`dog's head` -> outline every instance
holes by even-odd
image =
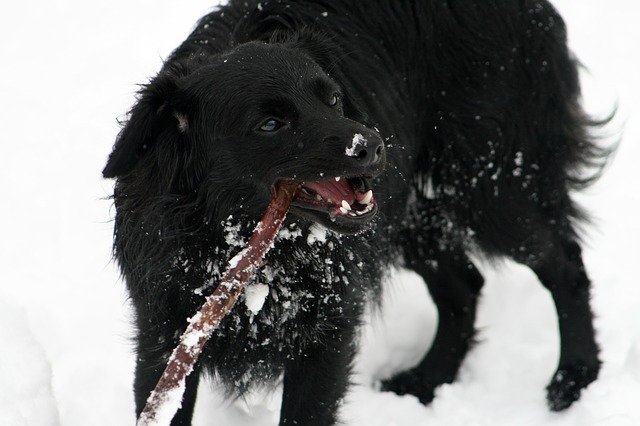
[[[313,59],[302,49],[288,45],[251,42],[239,46],[229,52],[214,58],[194,59],[185,64],[167,66],[143,91],[118,139],[104,171],[104,176],[130,179],[143,178],[153,181],[149,190],[164,195],[188,191],[206,193],[209,200],[233,199],[238,211],[254,208],[263,209],[273,186],[280,179],[298,180],[302,186],[291,208],[292,213],[343,233],[354,233],[366,229],[378,211],[371,180],[382,171],[385,161],[384,144],[379,133],[348,117],[355,107],[348,93]]]

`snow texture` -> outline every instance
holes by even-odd
[[[326,242],[327,236],[327,230],[321,225],[316,223],[311,226],[309,235],[307,237],[307,244],[312,245],[317,242],[322,243]]]
[[[239,261],[246,256],[247,249],[245,249],[240,252],[230,259],[228,267],[229,269],[234,268],[238,265]]]
[[[357,155],[356,151],[359,146],[364,145],[366,146],[366,140],[362,134],[358,133],[356,133],[353,138],[352,140],[352,144],[348,147],[345,150],[345,154],[348,156],[352,157]]]
[[[249,285],[245,289],[245,304],[248,309],[255,315],[259,313],[263,306],[266,298],[269,293],[269,289],[268,285],[258,283]]]
[[[9,303],[6,296],[0,293],[0,340],[3,344],[3,348],[0,352],[0,424],[5,426],[18,425],[60,425],[56,402],[51,385],[51,366],[42,347],[33,334],[29,326],[28,316],[23,308],[16,307],[13,303]]]
[[[185,382],[183,379],[178,387],[162,392],[159,401],[158,408],[153,418],[148,417],[143,414],[135,425],[138,426],[169,426],[174,415],[180,409],[185,387]],[[150,400],[155,397],[155,391],[153,391]]]
[[[130,308],[118,272],[110,260],[112,236],[112,182],[101,180],[100,173],[119,129],[115,117],[122,118],[132,104],[137,86],[159,70],[163,60],[190,32],[198,18],[211,9],[211,0],[184,2],[84,2],[73,0],[62,2],[8,2],[0,15],[0,47],[12,65],[0,68],[2,139],[0,146],[0,339],[0,426],[70,426],[135,424],[132,387],[134,360]],[[438,388],[434,402],[426,407],[410,396],[401,397],[377,390],[379,379],[414,364],[428,347],[437,318],[420,277],[401,270],[388,283],[382,312],[372,316],[362,335],[364,345],[356,365],[357,375],[341,414],[345,426],[512,426],[516,425],[589,426],[636,426],[640,424],[640,293],[637,270],[640,233],[637,160],[640,156],[640,51],[636,47],[640,32],[637,22],[640,5],[628,0],[553,0],[567,21],[570,45],[587,70],[582,73],[587,110],[603,117],[617,101],[619,115],[610,133],[625,125],[620,151],[600,183],[575,198],[593,213],[595,225],[586,230],[585,264],[593,281],[593,303],[604,365],[600,377],[566,413],[551,413],[546,409],[543,390],[554,371],[558,355],[558,336],[552,300],[530,271],[507,262],[497,269],[484,264],[486,283],[478,315],[479,342],[464,363],[458,382]],[[253,394],[241,400],[223,403],[222,392],[203,379],[196,406],[194,426],[276,426],[280,392]],[[314,238],[321,239],[323,232],[320,228]]]

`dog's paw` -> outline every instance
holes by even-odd
[[[565,409],[580,398],[581,391],[597,378],[600,366],[588,366],[581,363],[576,365],[562,366],[556,372],[551,382],[547,387],[547,402],[551,411],[560,411]]]
[[[398,395],[404,395],[409,394],[415,396],[424,404],[430,403],[434,398],[435,389],[438,385],[444,383],[441,381],[438,382],[421,377],[411,370],[399,374],[390,379],[382,381],[382,390],[396,393]]]

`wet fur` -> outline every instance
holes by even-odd
[[[335,423],[337,410],[348,385],[357,327],[366,302],[377,300],[384,272],[392,265],[410,267],[424,277],[441,316],[431,352],[416,367],[385,382],[385,388],[401,394],[410,393],[429,403],[437,386],[453,380],[473,338],[476,303],[484,281],[466,254],[474,251],[488,257],[509,257],[532,268],[553,296],[560,315],[562,346],[558,369],[548,388],[549,407],[559,411],[578,399],[581,389],[598,376],[599,364],[589,304],[589,281],[582,264],[575,224],[586,216],[572,200],[568,191],[584,187],[596,178],[608,155],[591,141],[588,129],[595,124],[582,112],[576,62],[567,49],[564,22],[546,1],[520,0],[455,1],[361,0],[244,2],[235,0],[203,18],[186,41],[171,55],[158,75],[142,89],[105,168],[104,177],[115,178],[115,255],[125,278],[135,310],[137,353],[135,388],[137,412],[141,410],[183,328],[212,288],[229,258],[238,252],[267,203],[271,181],[279,174],[321,173],[334,161],[334,153],[319,150],[314,134],[325,130],[322,126],[296,136],[305,145],[297,156],[291,146],[279,152],[238,136],[251,100],[267,94],[247,91],[248,100],[239,100],[232,88],[250,87],[280,64],[284,83],[321,70],[343,89],[343,116],[378,131],[386,142],[387,167],[373,187],[381,211],[373,229],[357,235],[340,235],[313,227],[305,220],[292,216],[255,282],[269,283],[271,291],[262,310],[255,316],[240,302],[208,345],[195,373],[188,380],[183,406],[172,424],[190,424],[198,378],[202,371],[219,377],[232,397],[256,386],[274,386],[284,370],[284,395],[280,424],[328,425]],[[252,59],[236,66],[223,61],[228,58]],[[274,84],[269,95],[277,95],[280,88]],[[260,54],[271,49],[263,62]]]

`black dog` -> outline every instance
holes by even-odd
[[[561,351],[558,369],[548,388],[548,401],[552,410],[566,409],[597,376],[600,365],[589,303],[590,283],[583,266],[574,223],[585,216],[567,194],[596,178],[607,156],[587,135],[592,123],[580,108],[576,63],[567,50],[564,23],[548,2],[537,0],[327,0],[235,1],[206,16],[141,93],[104,169],[104,177],[115,178],[115,251],[136,310],[137,340],[136,403],[139,414],[186,322],[214,287],[229,258],[238,252],[267,204],[273,184],[282,178],[304,182],[284,229],[254,282],[270,285],[263,309],[240,302],[207,346],[195,372],[189,377],[182,407],[172,424],[190,424],[200,372],[209,372],[225,383],[230,395],[239,395],[253,386],[285,382],[280,424],[331,425],[348,384],[357,327],[366,302],[377,299],[384,272],[393,264],[412,269],[424,278],[440,313],[437,334],[431,350],[417,366],[383,383],[386,389],[431,401],[436,386],[452,381],[474,337],[474,320],[483,278],[466,255],[473,250],[490,257],[507,256],[530,267],[552,294],[559,316]]]

